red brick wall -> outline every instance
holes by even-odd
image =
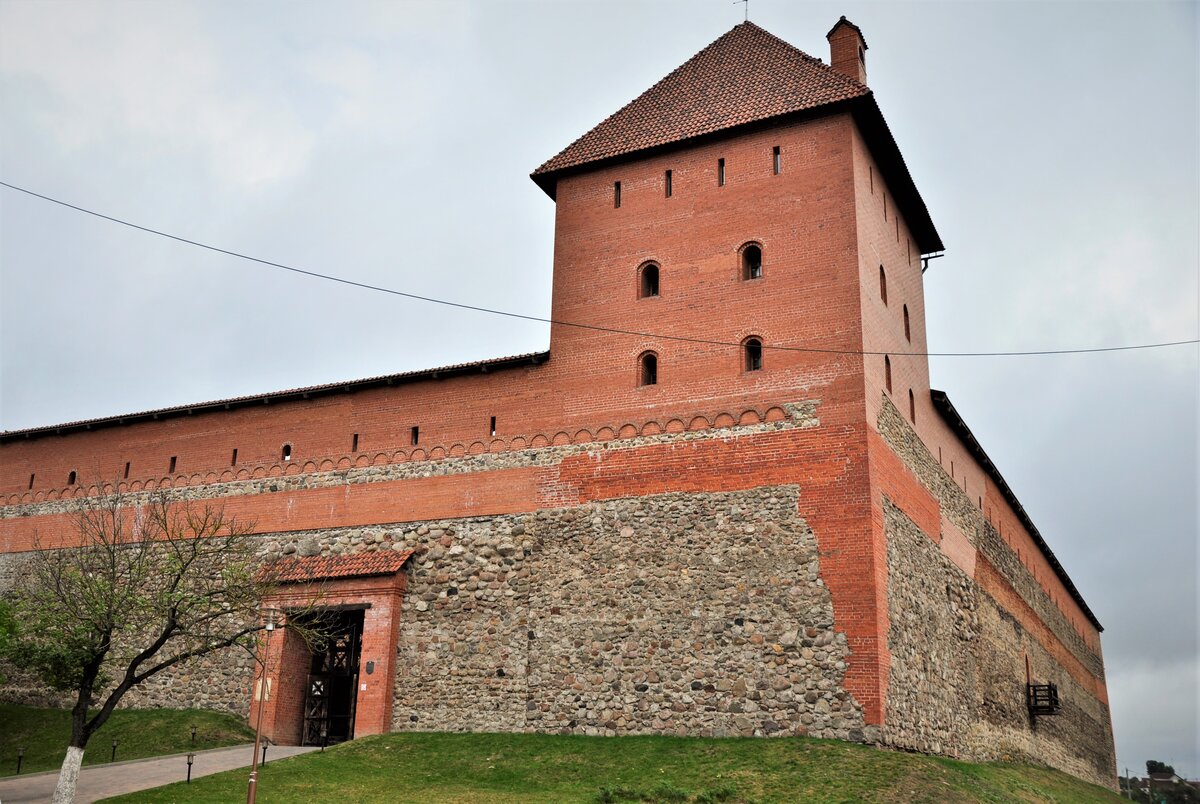
[[[881,494],[912,501],[915,522],[930,522],[929,501],[894,477],[895,467],[868,468],[868,434],[876,421],[883,382],[881,357],[767,349],[762,371],[745,372],[741,348],[555,325],[551,329],[551,360],[543,365],[178,418],[14,442],[0,446],[0,491],[10,503],[54,499],[88,490],[62,490],[72,470],[82,483],[119,479],[128,461],[130,488],[203,483],[504,450],[687,427],[694,417],[766,409],[792,401],[819,400],[820,428],[574,456],[555,466],[226,498],[228,513],[256,521],[259,532],[514,512],[595,499],[678,490],[722,490],[785,482],[801,486],[801,512],[817,532],[823,576],[833,595],[837,628],[846,632],[853,653],[846,683],[874,724],[882,718],[887,665],[886,550],[882,527]],[[942,449],[984,498],[983,474],[940,423],[930,404],[927,360],[899,354],[926,350],[919,254],[849,115],[835,115],[741,135],[566,178],[558,184],[552,317],[599,327],[736,343],[757,335],[766,344],[800,349],[893,351],[893,400],[907,414],[909,387],[917,400],[916,429],[932,450]],[[0,550],[29,549],[35,529],[46,543],[71,533],[62,516],[0,520]],[[763,278],[742,280],[738,249],[750,240],[763,246]],[[637,268],[649,259],[660,265],[660,296],[638,299]],[[637,356],[648,349],[659,354],[658,385],[638,387]],[[888,273],[888,305],[879,298],[878,265]],[[912,344],[904,339],[901,310],[908,304]],[[781,148],[782,172],[774,175],[771,149]],[[725,159],[726,185],[717,186],[717,159]],[[360,724],[383,716],[367,703]],[[672,170],[673,195],[664,194],[664,171]],[[613,183],[622,186],[620,209],[613,205]],[[411,426],[420,426],[420,445],[410,445]],[[279,459],[284,443],[292,445],[292,461]],[[981,503],[1005,516],[990,494]],[[354,433],[359,434],[359,452],[349,452]],[[165,477],[173,455],[177,477]]]
[[[558,190],[553,317],[594,325],[734,342],[756,334],[770,344],[855,349],[860,347],[852,176],[848,158],[852,125],[847,116],[834,116],[565,179]],[[795,388],[814,389],[799,396],[820,396],[820,387],[847,369],[838,359],[818,354],[766,351],[764,372],[744,373],[740,349],[554,326],[551,359],[547,365],[407,385],[8,443],[1,447],[0,493],[23,498],[34,473],[33,501],[60,494],[73,470],[80,484],[119,480],[128,461],[131,481],[164,481],[174,455],[177,475],[198,482],[280,464],[282,445],[292,444],[292,467],[329,458],[373,461],[400,450],[411,452],[410,427],[420,426],[420,449],[487,451],[491,446],[490,419],[497,417],[498,438],[548,436],[657,418],[661,411],[704,412],[793,398]],[[764,245],[765,277],[749,283],[739,280],[738,247],[752,239]],[[651,257],[662,265],[660,298],[637,299],[636,267]],[[659,386],[637,388],[635,359],[647,347],[660,352]],[[716,159],[726,159],[728,185],[716,187]],[[663,198],[663,170],[674,170],[674,196]],[[623,182],[623,207],[612,209],[612,181]],[[771,148],[782,148],[783,173],[773,176]],[[350,455],[353,433],[359,433],[359,454]]]
[[[398,574],[282,586],[280,593],[268,603],[282,609],[316,609],[349,605],[365,605],[355,715],[355,737],[390,732],[396,671],[395,664],[399,619],[396,615],[404,597],[405,575]],[[303,709],[311,654],[303,640],[284,627],[281,638],[274,638],[266,655],[267,674],[271,682],[271,697],[263,713],[263,733],[278,744],[299,744],[302,736]],[[258,701],[253,701],[251,709],[251,724],[258,715]],[[369,662],[373,665],[373,673],[365,671]]]

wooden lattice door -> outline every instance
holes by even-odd
[[[331,625],[332,633],[322,649],[313,653],[305,696],[303,740],[304,745],[322,745],[338,743],[353,738],[363,615],[362,611],[340,613]]]

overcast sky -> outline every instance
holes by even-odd
[[[742,19],[743,7],[724,0],[661,2],[301,3],[57,2],[0,1],[0,179],[118,217],[270,260],[407,291],[540,316],[549,315],[554,204],[526,177],[531,170]],[[750,0],[750,19],[827,62],[826,32],[843,13],[864,30],[872,86],[948,249],[925,276],[931,351],[983,351],[1105,346],[1197,338],[1200,217],[1196,3],[839,3]],[[0,429],[22,428],[545,349],[547,326],[433,306],[303,278],[143,234],[0,188]],[[933,360],[933,385],[948,392],[1105,625],[1104,645],[1120,766],[1142,771],[1148,757],[1172,762],[1181,773],[1200,777],[1197,753],[1197,347],[1055,357]]]

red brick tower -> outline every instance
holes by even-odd
[[[897,294],[920,297],[920,255],[943,247],[869,89],[857,79],[865,77],[861,32],[843,19],[830,34],[836,70],[749,22],[737,26],[534,172],[533,179],[557,201],[553,318],[633,332],[665,333],[676,339],[641,337],[556,325],[552,331],[552,363],[587,389],[566,399],[566,418],[623,415],[642,419],[817,400],[821,427],[771,444],[755,444],[713,460],[711,477],[689,467],[657,466],[639,491],[774,483],[799,483],[807,492],[802,506],[826,554],[822,569],[855,656],[846,682],[874,724],[881,721],[886,674],[883,539],[869,494],[866,359],[860,354],[890,331],[877,312],[875,267],[885,261]],[[652,354],[657,382],[647,384],[640,361]],[[887,220],[874,221],[883,196],[891,195]]]
[[[591,733],[813,734],[981,759],[1023,754],[1110,785],[1115,768],[1097,620],[1000,474],[945,396],[929,387],[921,260],[943,246],[866,80],[866,41],[844,17],[828,33],[831,67],[748,22],[738,25],[536,170],[531,177],[556,203],[551,350],[544,353],[0,434],[0,587],[34,546],[71,545],[71,500],[115,488],[135,502],[150,492],[214,500],[236,519],[254,522],[267,558],[301,555],[297,582],[336,579],[336,604],[363,610],[357,734],[404,729],[583,731]],[[299,740],[303,674],[283,654],[298,646],[282,641],[270,733]],[[222,673],[224,707],[243,712],[251,682],[235,670]],[[1061,692],[1062,711],[1034,718],[1027,683]]]

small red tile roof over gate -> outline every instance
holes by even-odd
[[[289,583],[342,578],[384,575],[398,572],[413,554],[412,550],[400,552],[390,551],[357,553],[352,555],[322,556],[282,559],[275,562],[271,569],[276,573],[276,582]]]
[[[630,103],[623,107],[534,171],[535,177],[583,164],[680,141],[749,123],[807,110],[870,94],[869,88],[821,62],[749,21],[734,27]]]

